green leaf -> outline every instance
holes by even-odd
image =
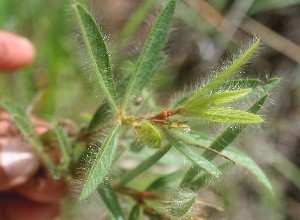
[[[153,192],[156,193],[160,191],[162,189],[170,187],[170,186],[172,183],[173,182],[180,180],[179,179],[182,175],[182,171],[176,171],[169,174],[162,176],[158,178],[154,181],[147,187],[145,191]]]
[[[43,146],[39,139],[39,138],[34,129],[28,118],[24,118],[23,116],[17,115],[13,115],[13,121],[21,132],[23,136],[31,145],[37,153],[43,162],[49,170],[54,179],[59,179],[60,175],[59,171],[54,163],[43,149]]]
[[[110,215],[111,215],[112,219],[119,220],[125,220],[122,210],[116,195],[113,190],[110,183],[106,180],[104,179],[102,183],[98,188],[98,191],[102,199],[102,200],[109,211]]]
[[[272,78],[268,80],[267,83],[261,84],[254,88],[245,98],[249,99],[252,98],[260,97],[265,95],[266,94],[275,87],[279,84],[280,80],[280,78]]]
[[[169,210],[170,214],[175,217],[180,217],[184,215],[191,209],[194,204],[196,200],[196,194],[195,196],[194,192],[188,191],[179,191],[178,193],[174,193],[168,200],[170,201],[167,204],[167,205],[166,209]]]
[[[70,165],[71,161],[72,147],[70,141],[67,136],[62,129],[57,123],[54,127],[56,136],[58,141],[62,156],[65,169],[69,169],[68,168]]]
[[[229,127],[212,143],[210,147],[211,148],[220,152],[225,149],[228,145],[232,143],[235,138],[246,128],[246,124],[233,124],[233,125]],[[267,95],[265,95],[256,102],[249,108],[248,112],[253,113],[253,114],[257,113],[262,106],[265,102],[267,98]],[[212,160],[216,155],[212,152],[208,151],[203,152],[203,156],[209,160]]]
[[[159,148],[161,145],[161,136],[159,132],[150,122],[146,121],[142,121],[133,126],[138,140],[141,144],[151,148]]]
[[[273,195],[273,191],[272,186],[269,180],[265,174],[261,169],[256,163],[255,161],[254,161],[248,156],[244,153],[237,149],[229,146],[230,147],[228,147],[222,151],[223,154],[231,158],[233,158],[236,163],[241,166],[245,168],[254,174],[259,182],[261,182]]]
[[[211,107],[213,108],[203,109],[204,110],[196,108],[194,109],[190,109],[188,113],[193,116],[197,116],[209,121],[217,122],[238,123],[258,123],[263,122],[262,118],[254,114],[248,112],[237,110],[230,109],[226,108],[215,108]]]
[[[129,20],[122,31],[119,38],[119,44],[120,46],[125,44],[133,35],[144,20],[146,16],[150,10],[153,5],[155,1],[156,0],[144,0],[146,1],[142,1],[139,7],[135,11],[132,16],[130,16]]]
[[[167,146],[160,148],[157,152],[147,159],[141,163],[134,169],[125,174],[120,181],[118,185],[119,186],[123,186],[129,182],[133,179],[156,163],[158,161],[170,150],[171,146],[172,145],[167,145]]]
[[[74,4],[74,9],[76,13],[76,17],[79,25],[82,36],[91,64],[97,78],[99,85],[111,108],[114,112],[118,111],[118,102],[116,90],[113,78],[112,71],[110,63],[108,51],[104,40],[98,26],[92,16],[79,4]]]
[[[19,115],[25,118],[27,118],[25,110],[24,110],[20,107],[12,102],[8,100],[5,100],[1,102],[1,104],[5,110],[12,114],[13,115]],[[29,119],[25,119],[28,120],[29,122]]]
[[[12,115],[12,119],[15,124],[22,134],[26,141],[30,143],[30,144],[34,149],[37,153],[45,165],[49,170],[50,171],[53,178],[58,179],[60,178],[60,174],[57,168],[53,162],[44,150],[41,142],[35,130],[35,129],[30,120],[27,116],[24,110],[17,105],[12,102],[8,100],[6,100],[1,103],[5,110],[7,110]]]
[[[137,203],[136,205],[134,205],[131,211],[128,219],[133,220],[139,220],[140,218],[140,207]]]
[[[212,149],[220,152],[224,150],[228,145],[232,143],[237,136],[246,128],[246,124],[235,123],[226,129],[209,147]],[[196,167],[192,167],[187,173],[181,183],[181,187],[189,184],[189,182],[195,178],[199,172],[199,171]],[[249,108],[248,112],[253,113],[253,114],[257,113],[262,106],[265,102],[267,98],[267,95],[265,95],[256,102]],[[214,153],[208,150],[207,150],[201,155],[209,161],[212,161],[217,155]],[[196,185],[201,185],[196,183],[198,182],[202,182],[201,175],[195,182]]]
[[[220,84],[216,90],[216,92],[219,91],[235,90],[251,88],[255,88],[261,81],[257,79],[239,79],[235,80],[230,80],[224,83]]]
[[[118,133],[119,123],[112,128],[101,146],[101,147],[97,154],[95,161],[94,161],[89,173],[87,179],[80,196],[80,200],[87,198],[98,186],[103,180],[107,175],[110,169],[113,162],[117,147],[118,139]]]
[[[170,27],[176,4],[176,0],[171,0],[169,3],[156,20],[151,30],[144,46],[138,59],[137,65],[135,70],[131,77],[124,96],[123,104],[123,108],[126,109],[128,105],[132,103],[142,90],[146,84],[151,78],[158,67],[161,63],[161,57],[160,53],[167,38],[168,32]]]
[[[184,146],[183,145],[181,142],[176,139],[176,137],[165,129],[164,128],[164,133],[165,133],[167,138],[172,145],[187,159],[193,163],[193,165],[199,166],[200,167],[207,172],[212,175],[216,177],[217,177],[222,174],[221,173],[217,168],[216,166],[211,163],[203,157],[197,154],[188,148]]]
[[[212,94],[222,91],[234,90],[251,88],[255,88],[260,82],[260,80],[254,79],[241,79],[239,80],[231,80],[227,82],[220,84],[216,90],[215,88],[212,92]],[[175,105],[173,105],[173,108],[177,108],[184,105],[189,99],[194,94],[188,94],[175,103]]]
[[[195,102],[194,104],[190,106],[190,108],[199,107],[205,108],[206,106],[210,107],[211,106],[215,106],[224,105],[232,102],[243,97],[249,93],[252,89],[244,89],[242,90],[237,90],[219,93],[217,94],[215,94],[206,98],[200,99],[200,100]]]
[[[286,1],[278,0],[268,0],[260,1],[262,0],[258,0],[254,1],[249,11],[247,12],[250,14],[255,14],[269,10],[271,10],[273,9],[287,7],[300,4],[300,0],[284,0]]]
[[[107,122],[112,118],[113,114],[109,105],[109,104],[106,99],[105,99],[99,107],[93,116],[93,117],[89,125],[89,129],[93,129],[97,127],[101,127],[103,125]]]
[[[231,76],[244,64],[250,59],[256,50],[260,43],[259,39],[253,44],[238,58],[234,61],[233,61],[231,65],[222,72],[215,78],[205,86],[202,88],[192,96],[186,105],[187,106],[188,106],[193,103],[204,95],[212,91],[221,84],[227,79]]]

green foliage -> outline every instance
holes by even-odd
[[[237,165],[241,166],[245,168],[254,174],[259,182],[261,182],[273,195],[273,189],[271,184],[269,180],[266,175],[256,163],[248,156],[244,153],[235,148],[231,147],[227,147],[223,152],[223,154],[231,158],[233,158]]]
[[[76,13],[76,17],[79,25],[83,40],[84,41],[91,65],[92,66],[98,81],[100,87],[104,95],[111,107],[113,111],[118,111],[118,100],[115,86],[113,78],[112,73],[109,56],[105,42],[101,33],[95,21],[91,15],[79,4],[76,4],[73,6]]]
[[[183,144],[179,141],[169,132],[165,130],[165,133],[170,143],[171,144],[187,159],[193,163],[193,165],[199,166],[207,172],[216,177],[217,177],[222,174],[221,173],[214,165],[205,159],[205,158],[198,155],[192,151],[187,148],[183,146]]]
[[[104,203],[109,211],[110,214],[113,219],[124,220],[124,215],[121,208],[116,195],[113,190],[110,183],[106,180],[105,179],[99,187],[98,186],[98,191]]]
[[[64,132],[62,128],[57,124],[54,127],[56,136],[58,141],[59,147],[60,147],[63,160],[63,164],[65,169],[68,170],[69,166],[70,166],[71,162],[72,147],[70,141],[67,136]]]
[[[87,55],[103,102],[92,116],[87,126],[76,134],[66,132],[56,123],[50,142],[59,145],[63,164],[55,164],[44,151],[43,143],[23,110],[10,102],[3,102],[3,107],[13,115],[13,120],[25,138],[39,154],[43,162],[54,176],[64,175],[73,176],[78,159],[82,156],[83,163],[90,164],[79,200],[87,199],[94,191],[98,192],[112,219],[140,219],[147,215],[154,217],[189,218],[190,211],[197,202],[197,190],[220,177],[236,164],[250,171],[268,190],[272,192],[272,185],[263,171],[248,155],[230,145],[249,123],[260,123],[264,120],[257,114],[265,102],[270,92],[279,82],[279,78],[273,78],[264,83],[257,79],[232,79],[252,58],[261,42],[258,38],[247,47],[228,65],[220,68],[220,72],[203,87],[196,86],[184,97],[169,109],[159,106],[154,94],[146,87],[167,57],[162,53],[171,25],[177,2],[176,0],[170,0],[155,21],[138,58],[129,63],[127,58],[121,59],[112,66],[106,41],[95,20],[83,6],[75,2],[72,6],[74,10]],[[118,40],[117,49],[121,49],[133,35],[154,4],[154,0],[146,0],[134,14],[131,20],[125,27]],[[210,122],[233,123],[214,139],[207,137],[197,124],[199,118]],[[282,167],[291,168],[293,173],[286,175],[297,183],[298,170],[281,159],[281,165],[276,165],[277,169],[283,172]],[[88,146],[91,146],[90,137],[95,137],[97,153],[95,157]],[[173,163],[176,170],[167,174],[160,168]],[[131,159],[134,157],[133,167],[128,168],[122,159]],[[189,161],[191,166],[186,175],[182,161]],[[132,199],[124,207],[119,201],[124,202],[123,196],[128,196]],[[140,146],[137,150],[129,149],[133,142]],[[141,184],[136,184],[140,178],[148,182]],[[251,107],[245,112],[245,100]],[[217,157],[222,157],[221,161],[213,161]],[[80,155],[82,151],[86,152],[86,157]],[[174,193],[170,196],[170,187]],[[168,210],[161,211],[161,206]],[[179,2],[180,8],[184,4]],[[232,109],[237,106],[241,109]],[[108,126],[110,132],[106,132]]]
[[[87,178],[86,182],[81,193],[80,199],[84,199],[88,197],[98,186],[103,180],[106,176],[111,168],[115,155],[117,147],[118,141],[118,133],[119,123],[112,128],[111,129],[109,133],[105,139],[99,150],[88,175]]]
[[[168,34],[176,4],[176,0],[171,0],[170,2],[158,17],[153,26],[145,43],[137,62],[135,71],[132,74],[125,93],[123,102],[122,106],[125,109],[132,103],[139,94],[146,84],[151,78],[156,70],[160,65],[164,59],[159,53],[162,49],[167,38],[167,34]]]
[[[168,202],[167,206],[167,210],[169,210],[170,214],[175,217],[180,217],[186,214],[191,208],[194,204],[196,200],[196,195],[192,192],[186,191],[182,191],[184,192],[179,191],[178,193],[175,193],[169,198],[170,202]]]
[[[52,174],[53,178],[58,179],[60,178],[60,172],[51,159],[45,152],[43,148],[43,146],[35,130],[35,129],[30,120],[26,115],[25,111],[21,108],[13,103],[9,101],[4,101],[3,100],[2,105],[7,111],[11,113],[13,122],[15,123],[17,127],[20,131],[27,142],[31,144],[31,145],[40,157],[45,165],[49,170]]]
[[[235,60],[224,70],[216,77],[210,82],[198,91],[191,97],[186,105],[187,106],[191,105],[196,101],[200,99],[205,95],[213,90],[221,84],[238,70],[242,67],[241,66],[247,62],[255,52],[260,43],[260,40],[258,39],[239,57]]]

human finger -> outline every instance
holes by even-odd
[[[55,180],[48,178],[32,178],[25,183],[17,187],[16,188],[16,189],[19,193],[25,197],[37,202],[47,203],[52,202],[58,201],[64,196],[66,189],[66,185],[64,181],[60,180]]]
[[[21,139],[15,138],[0,137],[0,191],[9,189],[25,182],[37,171],[39,166],[40,166],[40,162],[37,156],[33,150],[28,144],[24,143]]]
[[[33,46],[31,42],[27,39],[23,37],[19,36],[16,35],[6,31],[0,31],[0,71],[6,71],[8,72],[17,70],[30,64],[33,60],[35,56],[35,51]]]
[[[19,219],[26,220],[52,220],[59,215],[59,204],[57,203],[38,203],[24,198],[18,197],[14,197],[16,198],[4,198],[0,199],[0,219],[7,220],[21,220]]]

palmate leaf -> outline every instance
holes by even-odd
[[[130,79],[124,96],[122,108],[126,109],[135,99],[139,94],[146,84],[151,78],[153,76],[154,72],[161,63],[162,58],[161,57],[160,52],[162,49],[167,38],[172,19],[175,9],[176,4],[176,0],[171,0],[156,20],[151,30],[142,50],[137,63],[135,71],[132,74]]]
[[[217,169],[218,168],[202,156],[198,155],[194,152],[185,146],[179,141],[177,139],[174,135],[165,129],[164,130],[164,134],[165,132],[166,136],[170,143],[171,144],[175,147],[175,149],[187,159],[193,163],[193,165],[201,167],[204,170],[210,174],[216,177],[218,177],[222,173]]]
[[[90,61],[98,82],[101,89],[111,108],[114,112],[118,111],[118,107],[119,105],[115,86],[113,78],[111,66],[108,51],[105,42],[101,33],[98,26],[93,18],[87,10],[83,8],[80,4],[74,4],[74,8],[76,16],[80,29],[82,36],[88,55]]]
[[[111,166],[113,162],[117,147],[118,139],[118,129],[120,125],[118,124],[112,128],[102,144],[100,149],[97,154],[95,161],[93,163],[89,173],[87,177],[87,179],[80,196],[80,200],[87,198],[98,186],[103,180],[107,175],[110,170]]]
[[[186,105],[186,107],[190,106],[191,105],[197,100],[202,98],[202,96],[212,91],[221,84],[227,79],[231,76],[244,64],[250,59],[256,50],[260,43],[259,39],[247,49],[240,57],[233,61],[231,65],[223,71],[210,82],[207,85],[202,88],[191,97]]]

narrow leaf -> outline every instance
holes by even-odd
[[[272,186],[269,180],[265,174],[261,169],[256,163],[255,161],[254,161],[248,156],[244,153],[237,149],[229,146],[230,147],[228,147],[222,151],[222,153],[231,158],[234,158],[234,161],[239,165],[245,168],[254,174],[258,181],[262,183],[272,194],[273,192]]]
[[[267,83],[263,83],[254,88],[245,98],[254,98],[263,96],[269,92],[275,87],[279,84],[280,80],[280,78],[272,78],[268,80]]]
[[[37,153],[45,165],[49,170],[54,179],[59,179],[60,175],[58,170],[56,166],[44,150],[41,142],[40,141],[38,136],[29,120],[29,119],[22,117],[24,116],[17,115],[13,115],[13,120],[16,125],[21,132],[23,136],[31,145]]]
[[[243,97],[249,93],[252,89],[245,89],[241,90],[237,90],[219,93],[208,97],[195,102],[194,104],[189,107],[192,108],[196,106],[198,107],[207,106],[217,106],[227,104],[237,100]]]
[[[260,80],[254,79],[242,79],[240,80],[230,80],[226,82],[219,85],[218,88],[213,90],[212,92],[213,94],[221,91],[236,90],[240,89],[255,88],[260,82]],[[193,93],[191,94],[189,93],[178,101],[177,101],[173,107],[173,108],[177,108],[181,106],[185,105],[185,103],[189,101],[190,97],[194,96],[193,95]]]
[[[51,173],[51,174],[55,179],[59,179],[60,175],[58,169],[48,155],[44,151],[43,146],[36,132],[35,133],[35,129],[30,120],[27,116],[24,110],[10,101],[6,100],[1,103],[4,108],[10,113],[12,114],[13,120],[17,127],[20,131],[25,139],[29,142]]]
[[[228,145],[232,143],[237,136],[246,128],[246,124],[233,124],[224,131],[209,147],[212,149],[220,152],[224,150]],[[199,170],[195,167],[191,167],[190,169],[185,176],[182,182],[181,181],[181,186],[189,185],[189,182],[195,178],[199,172]],[[262,106],[265,102],[267,97],[267,95],[265,95],[256,102],[249,108],[248,112],[253,113],[253,114],[257,113]],[[212,161],[217,155],[214,153],[210,151],[207,150],[201,155],[205,158],[210,161]],[[200,175],[200,177],[194,181],[196,185],[200,185],[202,184],[197,184],[197,182],[202,182],[203,180]]]
[[[25,111],[26,110],[24,110],[20,107],[12,102],[8,100],[5,100],[1,102],[1,104],[6,111],[7,111],[13,115],[19,115],[24,117],[22,118],[27,118]]]
[[[105,96],[113,111],[118,111],[118,102],[116,90],[113,78],[112,71],[110,63],[109,56],[105,42],[97,24],[89,12],[84,9],[80,4],[75,4],[74,8],[82,36],[91,64],[97,78],[100,87]]]
[[[260,42],[259,38],[255,43],[250,46],[241,56],[234,61],[233,61],[231,65],[222,72],[215,78],[205,86],[199,90],[196,94],[192,96],[187,105],[189,105],[194,102],[198,99],[202,97],[204,95],[210,92],[220,85],[221,84],[227,79],[231,76],[244,64],[249,60],[256,50],[260,43]]]
[[[137,204],[132,207],[134,208],[132,208],[128,219],[133,220],[139,220],[140,218],[140,206]]]
[[[217,168],[217,167],[201,156],[196,154],[196,153],[182,145],[182,143],[175,138],[171,133],[166,130],[164,130],[165,134],[166,134],[167,138],[172,145],[187,159],[193,163],[193,165],[199,166],[200,167],[210,174],[216,177],[217,177],[222,174],[221,173]]]
[[[147,159],[140,164],[134,169],[125,174],[120,181],[118,185],[119,186],[123,186],[129,182],[133,179],[156,163],[158,161],[170,150],[171,146],[172,145],[168,145],[159,149],[157,152]]]
[[[108,122],[111,117],[112,119],[113,113],[112,115],[111,109],[107,100],[105,99],[99,107],[93,116],[93,117],[89,125],[89,129],[93,129],[97,127],[99,127],[103,125],[107,122]]]
[[[211,148],[220,152],[233,142],[234,139],[246,128],[246,124],[233,124],[233,125],[229,127],[212,143],[210,147]],[[253,113],[253,114],[257,113],[262,106],[265,102],[267,98],[267,95],[265,95],[256,102],[249,108],[248,112]],[[216,155],[209,151],[204,151],[203,156],[209,160],[212,160]]]
[[[98,187],[98,191],[106,207],[109,211],[110,215],[111,215],[112,219],[119,220],[125,220],[122,210],[116,195],[113,190],[110,183],[106,180],[104,179],[101,185]]]
[[[118,124],[113,127],[101,146],[100,150],[98,152],[95,160],[88,175],[86,182],[81,193],[80,200],[87,198],[98,186],[103,180],[107,175],[110,169],[113,162],[117,147],[118,139],[118,130],[119,126]]]
[[[248,112],[237,110],[230,109],[226,108],[213,108],[203,109],[205,110],[194,108],[196,109],[191,109],[189,112],[190,115],[197,116],[209,121],[217,122],[238,123],[257,123],[264,122],[262,118],[254,114]]]
[[[174,182],[178,181],[182,175],[182,172],[180,171],[176,171],[169,174],[162,176],[158,178],[149,185],[146,189],[146,191],[157,193],[160,192],[161,189],[165,189],[169,187]]]
[[[194,192],[184,191],[183,192],[179,191],[180,192],[176,193],[169,198],[170,203],[169,201],[167,204],[167,205],[166,209],[169,210],[170,214],[175,217],[180,217],[184,215],[191,209],[194,204],[196,200],[196,196],[195,196]]]
[[[71,161],[72,147],[70,141],[67,136],[62,129],[57,123],[54,127],[56,136],[58,141],[64,163],[64,167],[67,169],[70,165]]]
[[[144,46],[138,59],[137,65],[135,70],[131,77],[124,96],[123,105],[124,109],[133,102],[138,95],[142,90],[146,84],[151,78],[157,68],[161,62],[161,58],[160,53],[167,38],[168,32],[170,27],[176,4],[176,0],[171,0],[169,3],[156,20],[151,30]]]
[[[216,92],[219,91],[238,90],[250,88],[255,88],[261,81],[257,79],[238,79],[236,80],[230,80],[224,83],[220,84],[216,90]]]

